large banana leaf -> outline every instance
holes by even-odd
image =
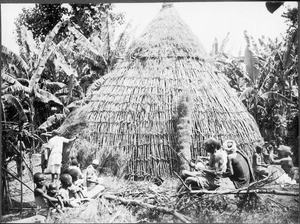
[[[21,35],[19,39],[21,44],[20,47],[20,53],[26,57],[27,61],[34,60],[36,56],[37,56],[39,52],[36,45],[35,41],[34,41],[32,32],[28,30],[27,29],[25,26],[21,26],[20,29],[20,31]]]
[[[225,51],[225,49],[228,43],[229,39],[230,32],[228,32],[226,36],[222,41],[219,51],[220,53],[224,53]]]
[[[2,46],[1,58],[3,65],[4,66],[10,64],[11,64],[15,65],[18,69],[18,70],[23,72],[26,77],[28,72],[30,68],[28,64],[18,55],[3,45]]]
[[[248,44],[245,49],[245,65],[247,73],[253,83],[255,86],[260,73],[258,67],[257,68],[258,61],[257,56],[256,58],[251,50],[250,51]]]
[[[51,93],[45,90],[41,89],[39,89],[35,96],[36,100],[47,104],[48,103],[52,101],[52,102],[61,106],[63,106],[63,103],[55,96]]]
[[[66,117],[66,115],[64,114],[55,114],[51,116],[47,118],[48,119],[37,128],[40,129],[46,130],[54,125],[63,121]]]
[[[31,92],[32,93],[36,93],[38,86],[38,82],[40,79],[46,63],[54,48],[56,47],[53,47],[53,40],[56,35],[61,27],[67,23],[69,22],[67,21],[62,21],[64,22],[59,22],[50,32],[46,37],[42,50],[37,63],[33,74],[30,80],[29,84],[29,88]]]
[[[8,103],[14,106],[17,110],[18,116],[19,116],[19,120],[23,123],[28,122],[28,120],[23,108],[23,107],[20,101],[14,96],[10,94],[5,94],[1,96],[2,99]]]
[[[77,39],[77,43],[81,45],[84,49],[84,50],[89,51],[95,55],[100,56],[107,65],[107,62],[105,58],[101,52],[97,51],[97,47],[90,41],[79,31],[73,26],[68,26],[69,31],[75,35]]]
[[[54,60],[54,62],[55,66],[59,67],[69,76],[75,75],[73,76],[78,77],[77,71],[71,66],[69,64],[66,60],[64,56],[62,51],[61,46],[60,46],[55,53],[56,57],[58,58]]]
[[[29,88],[21,84],[18,80],[2,71],[1,76],[3,81],[1,88],[3,94],[11,93],[11,94],[26,93],[28,94],[29,92]]]

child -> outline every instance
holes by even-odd
[[[47,193],[50,197],[57,198],[58,200],[58,202],[54,203],[53,202],[48,200],[48,203],[49,207],[53,209],[52,211],[56,211],[61,212],[61,208],[62,210],[64,207],[63,201],[62,197],[58,194],[58,188],[56,183],[52,182],[53,183],[50,183],[47,189]]]
[[[256,145],[255,147],[256,153],[254,153],[253,158],[253,162],[254,172],[259,178],[263,178],[267,177],[269,173],[268,169],[268,165],[265,162],[263,153],[263,149],[260,145]]]
[[[64,201],[64,206],[69,207],[78,207],[81,203],[80,199],[78,200],[75,196],[74,192],[69,189],[72,185],[72,177],[68,174],[65,173],[60,176],[61,186],[60,190],[59,188],[59,193],[62,197]]]
[[[35,204],[36,202],[37,208],[40,212],[41,211],[44,209],[46,209],[47,213],[47,218],[49,217],[50,213],[50,211],[45,199],[52,202],[53,203],[57,203],[58,201],[58,199],[47,195],[45,187],[46,187],[45,181],[45,177],[43,173],[37,172],[36,174],[35,172],[33,179],[36,186],[36,187],[34,190]]]

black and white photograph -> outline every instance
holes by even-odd
[[[1,88],[0,113],[1,223],[258,223],[280,223],[299,224],[299,61],[299,1],[141,1],[115,2],[94,0],[83,2],[8,2],[1,3]]]

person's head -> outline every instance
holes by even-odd
[[[72,181],[73,183],[78,180],[79,176],[79,171],[76,169],[70,169],[68,173],[69,173],[72,178]]]
[[[210,138],[208,138],[204,143],[204,149],[209,153],[214,153],[215,151],[220,149],[221,147],[221,145],[219,141],[212,137]]]
[[[96,169],[97,168],[99,164],[99,160],[95,159],[92,161],[92,166]]]
[[[231,154],[236,152],[237,148],[235,141],[231,140],[226,140],[223,144],[223,146],[224,150],[228,153],[226,154]]]
[[[39,172],[35,173],[33,177],[34,183],[38,186],[43,186],[45,182],[45,177],[43,173]]]
[[[48,187],[48,191],[53,195],[57,192],[58,188],[57,184],[55,182],[51,182],[53,183],[50,183]]]
[[[61,184],[63,188],[67,188],[71,186],[72,186],[72,178],[70,174],[66,173],[62,174],[61,173],[60,178]]]
[[[280,145],[278,149],[278,156],[281,157],[286,157],[291,156],[291,148],[287,146],[283,145]]]
[[[71,161],[70,165],[74,166],[78,166],[78,162],[76,158],[73,158]]]
[[[255,147],[256,152],[258,153],[262,153],[263,151],[263,147],[260,145],[256,144]]]

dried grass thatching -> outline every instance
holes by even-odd
[[[91,145],[82,149],[84,153],[89,153],[93,156],[99,158],[103,151],[116,149],[122,154],[130,155],[122,160],[127,164],[126,174],[130,176],[145,178],[145,177],[168,176],[179,169],[178,157],[172,148],[178,150],[176,142],[176,127],[179,98],[182,92],[189,92],[193,102],[193,111],[191,115],[192,133],[191,156],[204,155],[203,142],[206,138],[213,136],[223,141],[227,139],[234,139],[243,151],[248,155],[252,155],[252,146],[254,142],[262,140],[257,124],[225,80],[222,74],[218,73],[213,65],[207,57],[203,48],[188,26],[183,22],[172,5],[164,4],[162,9],[137,40],[130,46],[126,58],[116,66],[114,70],[94,83],[91,89],[88,104],[74,111],[66,120],[60,130],[60,132],[70,136],[76,132],[81,134],[81,138],[87,140]],[[78,123],[85,123],[84,127]]]

